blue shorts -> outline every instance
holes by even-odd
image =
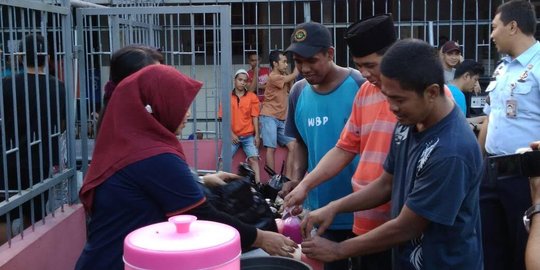
[[[241,146],[247,157],[247,158],[254,157],[259,157],[258,150],[255,145],[254,135],[250,135],[248,136],[238,136],[239,142],[238,144],[232,144],[232,155],[234,155],[240,146]]]
[[[260,115],[259,120],[261,127],[261,136],[263,143],[264,147],[277,148],[278,143],[281,147],[282,146],[286,145],[295,139],[284,134],[285,122],[274,118],[275,117]]]

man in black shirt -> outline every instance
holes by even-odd
[[[66,113],[66,93],[64,85],[57,77],[50,76],[47,71],[47,48],[44,37],[39,35],[28,35],[22,41],[20,51],[27,52],[19,59],[24,66],[24,71],[12,77],[7,77],[2,80],[3,100],[3,116],[5,132],[2,136],[5,141],[6,162],[8,172],[4,172],[4,157],[0,155],[0,173],[2,181],[0,181],[0,190],[10,189],[9,196],[17,195],[19,189],[24,191],[50,177],[59,170],[62,160],[60,148],[61,138],[65,129]],[[48,197],[46,192],[43,197],[38,196],[33,199],[33,220],[32,216],[32,204],[28,202],[24,203],[22,208],[25,224],[42,219],[45,214],[45,203]],[[19,210],[13,210],[11,217],[12,221],[19,216]],[[5,200],[6,193],[2,192],[0,199]]]

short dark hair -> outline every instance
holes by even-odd
[[[466,59],[460,64],[458,66],[455,71],[454,78],[455,79],[459,78],[465,74],[465,73],[469,73],[471,76],[478,75],[480,76],[484,74],[484,67],[479,63],[473,60]]]
[[[499,6],[496,11],[496,14],[500,14],[500,20],[506,25],[512,21],[516,21],[519,28],[525,35],[534,35],[537,27],[535,10],[533,5],[527,1],[518,0],[514,0],[505,3]]]
[[[408,90],[412,90],[421,96],[426,88],[430,85],[435,84],[439,85],[440,89],[440,94],[444,94],[444,75],[442,65],[438,56],[431,45],[421,40],[415,39],[405,39],[395,43],[385,54],[382,60],[380,68],[382,75],[391,79],[397,80],[402,88]]]
[[[250,56],[255,55],[256,55],[259,60],[261,58],[257,51],[249,51],[247,54],[248,60]]]
[[[45,41],[44,37],[38,34],[30,34],[25,36],[23,43],[20,44],[20,52],[26,52],[26,64],[31,67],[36,66],[41,67],[45,65],[46,56],[47,52],[45,46]],[[35,62],[37,58],[37,63]],[[35,38],[35,43],[34,41]]]
[[[272,69],[274,66],[273,62],[279,62],[280,56],[285,54],[281,51],[275,50],[269,54],[269,62]]]

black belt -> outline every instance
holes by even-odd
[[[487,168],[492,172],[489,173],[492,177],[495,176],[498,178],[503,177],[507,178],[508,177],[522,177],[522,171],[520,162],[516,162],[514,159],[502,158],[495,158],[501,155],[494,155],[487,152]]]

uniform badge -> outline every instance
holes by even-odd
[[[528,70],[525,70],[520,76],[518,80],[518,82],[522,82],[521,83],[525,82],[528,76]]]

